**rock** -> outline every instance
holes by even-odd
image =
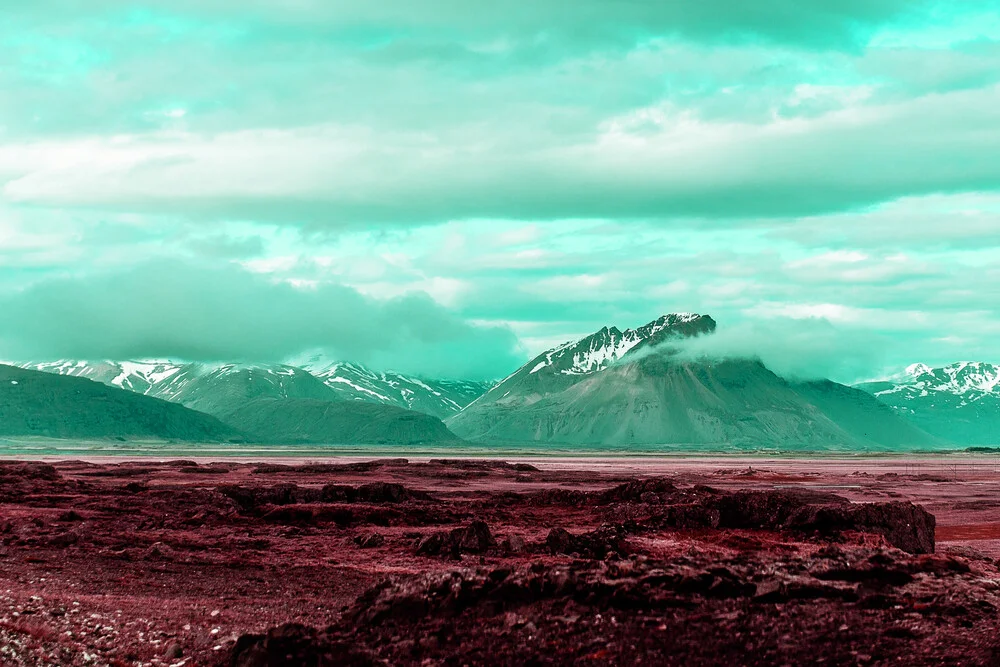
[[[49,464],[33,462],[13,462],[5,463],[0,468],[0,477],[20,477],[24,479],[35,480],[55,481],[62,478],[54,466]]]
[[[784,490],[780,491],[741,491],[720,496],[711,500],[709,505],[720,512],[719,527],[739,529],[775,529],[783,527],[791,516],[803,508],[813,505],[831,506],[850,503],[846,499],[834,494],[800,490]]]
[[[496,545],[488,525],[480,520],[475,520],[467,527],[454,529],[449,536],[449,544],[459,552],[476,553],[483,553],[492,547]]]
[[[66,548],[77,543],[79,540],[79,535],[73,532],[66,532],[53,535],[46,540],[47,545],[54,548]]]
[[[416,551],[417,555],[436,556],[442,552],[446,539],[446,534],[442,532],[436,532],[429,535],[422,537],[417,544]]]
[[[605,525],[593,531],[576,536],[561,528],[555,528],[551,530],[546,539],[546,547],[554,554],[578,554],[583,557],[594,559],[603,559],[611,555],[625,555],[628,551],[625,544],[627,532],[621,525]]]
[[[176,556],[176,552],[171,548],[161,542],[156,542],[142,552],[140,557],[142,560],[153,561],[159,560],[170,561],[174,560]]]
[[[501,547],[506,554],[515,555],[523,553],[527,550],[527,543],[521,536],[513,535],[505,539],[501,545]]]
[[[662,527],[667,527],[679,529],[691,529],[718,528],[720,523],[720,513],[718,509],[700,504],[671,505],[658,514],[650,519],[650,523]]]
[[[823,534],[830,534],[850,530],[882,535],[893,546],[912,554],[926,554],[934,552],[935,517],[922,508],[908,502],[892,501],[894,502],[825,506],[806,506],[793,513],[786,521],[783,527],[805,531],[817,531]]]
[[[175,660],[183,657],[183,648],[178,642],[173,642],[168,644],[163,654],[166,659]]]
[[[668,497],[677,491],[677,487],[669,479],[662,477],[654,477],[629,482],[612,488],[600,494],[600,501],[605,504],[616,502],[638,501],[643,502],[658,502],[665,497]]]
[[[377,503],[398,503],[408,499],[411,497],[409,490],[401,484],[381,482],[366,484],[359,487],[356,494],[357,499],[364,502]]]
[[[572,549],[575,544],[574,536],[566,530],[558,527],[550,530],[549,534],[547,535],[545,543],[548,549],[554,554],[567,554],[572,553]]]
[[[484,553],[497,545],[486,522],[476,520],[468,526],[454,529],[448,533],[437,532],[420,539],[416,551],[418,555],[434,556],[444,554],[457,558],[463,553],[472,553],[479,554]]]

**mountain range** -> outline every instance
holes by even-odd
[[[174,419],[189,419],[191,427],[144,430],[135,425],[107,430],[111,437],[139,435],[181,439],[201,433],[204,440],[244,439],[277,443],[455,443],[461,439],[491,443],[547,443],[577,446],[616,446],[694,445],[741,449],[883,449],[936,446],[1000,444],[1000,368],[989,364],[963,363],[935,369],[916,363],[899,376],[849,387],[826,380],[805,382],[779,377],[756,359],[694,358],[684,352],[684,340],[714,334],[717,324],[708,314],[667,314],[633,330],[608,327],[545,351],[498,383],[420,378],[312,356],[287,364],[211,364],[162,361],[66,361],[19,364],[25,369],[102,383],[117,403],[128,400],[115,393],[139,395],[150,401],[132,406],[138,411],[164,411],[163,403],[188,412],[173,412]],[[45,397],[18,409],[40,409],[45,433],[62,433],[62,437],[90,437],[102,430],[76,413],[80,384],[47,387]],[[52,408],[65,405],[69,422],[87,425],[84,436],[56,428]],[[20,425],[9,404],[2,415]],[[7,427],[0,418],[0,435],[25,426]],[[73,394],[62,402],[60,390]]]
[[[397,373],[375,371],[358,364],[326,361],[319,357],[311,357],[295,365],[178,363],[167,361],[91,361],[70,360],[20,363],[20,367],[63,375],[82,377],[150,396],[179,403],[212,414],[230,411],[247,400],[260,397],[363,401],[414,410],[441,418],[447,417],[459,411],[491,387],[493,382],[434,379],[425,379]]]
[[[900,374],[887,379],[857,384],[858,388],[868,392],[925,431],[940,438],[964,445],[1000,445],[1000,366],[982,362],[959,362],[946,366],[933,368],[924,364],[913,364]]]

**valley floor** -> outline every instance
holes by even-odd
[[[663,459],[373,460],[178,460],[0,461],[0,665],[257,665],[732,664],[997,664],[1000,659],[1000,465],[994,457],[789,459],[682,457]]]

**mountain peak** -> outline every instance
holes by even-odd
[[[919,376],[932,371],[931,367],[922,363],[916,363],[909,366],[905,369],[905,375],[912,377],[919,377]]]
[[[606,326],[595,332],[578,340],[568,342],[544,352],[495,387],[492,391],[501,391],[522,379],[560,378],[588,375],[602,370],[619,361],[626,355],[642,347],[655,345],[672,338],[682,338],[714,331],[716,324],[710,316],[691,313],[669,313],[636,328],[622,331],[615,326]]]

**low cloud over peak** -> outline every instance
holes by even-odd
[[[372,299],[347,286],[326,282],[302,289],[229,264],[219,267],[172,261],[159,261],[119,271],[45,280],[22,290],[0,294],[0,354],[9,359],[76,359],[175,358],[196,361],[240,360],[257,362],[278,361],[309,351],[322,350],[331,357],[353,360],[379,368],[432,376],[489,379],[503,376],[523,361],[515,335],[506,328],[474,326],[453,314],[422,293],[383,300]]]

